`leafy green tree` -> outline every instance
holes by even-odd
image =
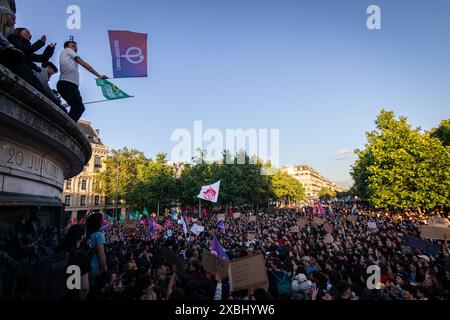
[[[431,137],[439,139],[443,145],[447,147],[450,146],[450,119],[446,119],[441,122],[438,128],[433,129],[431,132]]]
[[[369,201],[378,208],[386,208],[390,207],[399,208],[431,208],[448,206],[450,197],[450,147],[444,147],[440,141],[431,137],[430,133],[422,134],[420,129],[412,129],[405,117],[401,117],[397,120],[393,112],[382,110],[376,121],[377,130],[366,133],[368,141],[364,150],[356,150],[357,158],[351,173],[355,182],[354,189],[360,197]]]
[[[289,201],[300,201],[304,200],[305,196],[305,191],[301,183],[297,180],[288,174],[284,172],[278,171],[271,179],[271,183],[274,196],[274,199],[278,200]]]
[[[335,198],[336,198],[337,195],[335,191],[332,190],[328,187],[323,187],[319,192],[319,196],[321,199],[328,200]]]

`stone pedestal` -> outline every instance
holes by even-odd
[[[60,200],[64,180],[73,177],[82,172],[84,165],[89,161],[92,151],[89,143],[66,113],[27,83],[0,65],[0,264],[5,263],[7,257],[11,257],[22,263],[18,257],[28,252],[19,234],[28,235],[26,241],[31,248],[48,245],[55,233],[58,237],[64,224],[63,205]],[[23,293],[12,293],[6,294],[0,280],[0,298],[24,298]],[[31,226],[31,231],[24,231]],[[18,228],[23,230],[18,232]]]

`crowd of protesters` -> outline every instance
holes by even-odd
[[[64,48],[60,56],[60,70],[50,61],[54,54],[57,44],[53,42],[46,46],[47,38],[45,35],[41,37],[36,41],[32,43],[32,34],[28,28],[15,28],[16,14],[16,9],[15,0],[0,0],[0,63],[24,80],[52,101],[72,118],[76,123],[80,119],[85,109],[79,89],[79,75],[78,66],[80,65],[97,77],[103,79],[107,79],[107,77],[98,73],[94,68],[78,56],[78,44],[72,39],[64,43]],[[60,76],[56,90],[50,88],[49,83],[51,77],[60,71]],[[67,106],[62,104],[61,97],[67,102]],[[41,54],[37,52],[44,48]],[[68,113],[66,107],[71,107]]]
[[[368,208],[359,208],[357,215],[352,204],[335,204],[321,216],[333,230],[325,231],[325,224],[313,224],[314,215],[311,207],[295,209],[270,209],[258,211],[248,211],[239,218],[227,217],[224,223],[218,224],[217,214],[212,212],[199,218],[196,212],[188,210],[173,214],[123,224],[119,222],[105,226],[103,215],[95,214],[88,217],[85,224],[71,225],[61,247],[71,252],[72,262],[80,266],[83,276],[82,289],[67,296],[73,299],[104,300],[443,300],[450,300],[450,262],[447,241],[433,241],[441,246],[437,255],[425,254],[405,245],[405,238],[409,236],[420,237],[419,226],[428,219],[425,214],[407,210],[399,212],[377,211]],[[201,263],[203,250],[210,250],[214,236],[219,239],[230,261],[252,254],[259,253],[264,254],[269,281],[269,288],[251,288],[243,291],[231,292],[227,275],[211,274],[205,271]],[[376,264],[381,270],[381,280],[376,288],[369,289],[367,285],[367,268]],[[184,270],[180,270],[180,266],[170,265],[162,252],[161,248],[166,248],[177,254],[184,263]],[[304,217],[310,222],[298,232],[292,232],[291,227],[298,224],[298,219]],[[204,226],[205,230],[197,236],[189,231],[194,223]],[[176,220],[182,218],[188,224],[188,233]],[[162,227],[152,231],[149,225],[157,223]],[[368,228],[368,222],[376,222],[377,229]],[[333,241],[324,241],[329,232],[333,237]],[[357,217],[354,222],[346,218],[352,215]],[[253,234],[255,239],[249,240],[248,234]],[[443,212],[433,212],[433,215],[443,215]]]

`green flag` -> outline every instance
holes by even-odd
[[[129,95],[124,92],[116,86],[110,82],[106,80],[100,79],[96,79],[97,85],[97,86],[101,87],[104,97],[108,100],[116,100],[121,99],[130,98],[133,97]]]
[[[143,214],[145,217],[149,217],[149,214],[147,208],[144,208],[143,213]]]

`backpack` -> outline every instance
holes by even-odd
[[[277,281],[276,286],[276,291],[278,296],[285,295],[285,294],[291,296],[292,296],[292,287],[291,282],[288,275],[285,273],[283,273],[283,277],[280,279],[274,272],[274,277],[275,277]]]

